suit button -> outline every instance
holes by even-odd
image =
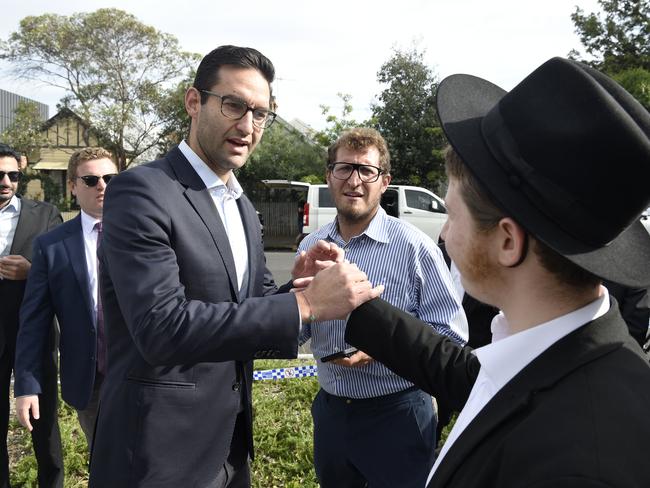
[[[232,390],[236,392],[240,390],[241,386],[242,385],[238,382],[237,382],[232,385]]]

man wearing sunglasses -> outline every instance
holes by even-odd
[[[104,211],[104,235],[100,252],[103,298],[108,344],[107,369],[90,467],[90,487],[249,487],[250,479],[248,460],[252,453],[252,358],[296,357],[301,320],[309,320],[312,313],[305,293],[320,282],[317,276],[304,292],[279,294],[265,263],[258,216],[232,171],[242,167],[275,117],[271,85],[275,72],[271,61],[254,49],[223,45],[205,56],[198,68],[194,83],[185,94],[185,107],[192,121],[188,138],[161,159],[121,173],[109,184]],[[350,270],[350,287],[354,279],[368,292],[361,271]],[[340,257],[337,248],[323,242],[325,256]],[[315,274],[306,260],[301,268],[306,276]]]
[[[318,361],[318,377],[321,388],[313,402],[315,470],[322,488],[379,486],[409,488],[422,488],[434,460],[436,422],[431,397],[360,350],[349,357],[324,362],[322,358],[350,347],[344,340],[345,320],[333,320],[304,325],[301,340],[311,339],[311,348]],[[451,277],[436,243],[412,225],[387,215],[379,203],[391,180],[389,151],[383,138],[375,129],[355,128],[346,132],[329,148],[326,177],[337,211],[337,219],[306,237],[300,244],[299,254],[323,239],[345,249],[345,257],[365,272],[372,283],[385,285],[384,299],[426,322],[438,332],[461,344],[467,340],[467,325],[460,301],[454,293]]]
[[[9,146],[0,143],[0,380],[0,430],[2,437],[0,444],[0,487],[9,487],[8,457],[6,443],[9,415],[9,394],[11,373],[14,367],[16,340],[19,323],[19,308],[25,294],[25,286],[32,259],[32,242],[35,237],[61,224],[61,215],[55,207],[47,203],[29,200],[16,195],[20,176],[20,155]],[[42,405],[40,419],[34,422],[32,441],[38,466],[39,487],[63,487],[63,467],[60,436],[57,420],[57,389],[55,339],[55,330],[50,320],[44,333],[46,338],[42,348],[35,352],[43,363],[42,377]]]
[[[21,424],[32,431],[33,425],[32,418],[38,418],[41,407],[39,396],[42,392],[43,362],[37,351],[41,350],[47,339],[48,326],[56,315],[60,329],[61,386],[63,399],[76,409],[79,421],[90,448],[99,404],[99,394],[106,368],[106,355],[98,288],[97,247],[100,241],[104,196],[107,184],[117,171],[110,152],[100,147],[89,147],[75,151],[68,163],[68,182],[81,210],[78,216],[34,240],[34,253],[31,271],[27,283],[26,294],[20,312],[20,327],[17,339],[15,377],[16,414]]]

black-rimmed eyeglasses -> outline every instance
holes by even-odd
[[[381,174],[386,172],[380,168],[370,165],[348,163],[342,162],[328,164],[328,168],[334,178],[341,180],[346,180],[350,178],[354,170],[356,170],[361,181],[368,183],[376,182]]]
[[[244,117],[249,110],[253,116],[253,125],[259,128],[265,129],[271,126],[275,119],[277,114],[267,109],[261,108],[255,108],[251,107],[244,101],[228,95],[222,96],[208,90],[200,90],[201,93],[216,97],[221,100],[221,113],[226,117],[233,120],[238,120]]]
[[[116,176],[116,174],[107,174],[102,176],[92,175],[79,176],[76,178],[82,179],[84,183],[87,187],[93,187],[97,186],[100,178],[101,178],[107,186],[112,177]]]
[[[5,175],[7,175],[11,183],[12,182],[18,182],[21,176],[21,172],[19,171],[11,171],[7,172],[3,171],[0,171],[0,180],[4,179]]]

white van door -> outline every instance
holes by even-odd
[[[423,188],[405,187],[404,192],[405,204],[402,208],[400,218],[404,219],[417,227],[437,242],[442,228],[447,218],[446,210],[441,199],[431,192]]]

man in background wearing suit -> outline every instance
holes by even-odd
[[[38,419],[40,407],[39,396],[43,390],[42,382],[44,365],[41,352],[47,339],[48,329],[55,315],[58,320],[60,331],[61,390],[63,399],[77,410],[79,421],[90,448],[99,404],[99,394],[106,368],[103,332],[100,327],[98,292],[97,246],[101,233],[101,222],[105,189],[111,177],[118,173],[109,151],[99,147],[90,147],[78,150],[71,156],[68,167],[68,182],[81,210],[78,216],[34,240],[32,265],[27,282],[25,297],[20,312],[20,325],[16,349],[15,381],[16,413],[21,424],[31,430],[30,414]]]
[[[14,365],[16,340],[19,323],[19,308],[24,296],[26,279],[31,265],[32,253],[32,240],[37,236],[52,229],[61,223],[61,215],[55,207],[47,203],[28,200],[16,195],[20,174],[19,167],[20,155],[8,146],[0,143],[0,363],[0,430],[2,437],[0,444],[0,488],[9,487],[8,456],[6,442],[8,430],[10,380]],[[51,320],[47,325],[43,347],[35,354],[40,354],[43,364],[40,420],[34,423],[32,441],[38,466],[38,477],[39,487],[63,487],[63,467],[60,436],[57,418],[57,407],[58,401],[56,367],[56,332]]]
[[[318,285],[318,276],[303,292],[279,294],[265,262],[258,218],[232,171],[242,167],[275,117],[271,86],[275,68],[267,58],[254,49],[223,45],[205,56],[185,97],[185,107],[191,119],[190,136],[162,159],[133,168],[115,177],[107,190],[104,212],[104,234],[99,253],[102,270],[102,295],[108,347],[108,364],[90,467],[90,486],[113,488],[117,486],[169,488],[188,487],[247,487],[250,483],[248,459],[253,455],[251,394],[252,358],[296,357],[301,321],[314,321],[306,291]],[[323,276],[340,276],[333,296],[351,288],[369,290],[362,273],[341,265]],[[318,252],[297,260],[295,277],[314,275]],[[322,257],[343,260],[336,246],[322,242]],[[340,271],[351,270],[346,279]]]
[[[470,295],[501,310],[492,325],[492,343],[478,349],[458,346],[415,318],[377,299],[363,305],[350,314],[345,340],[461,412],[429,475],[428,487],[631,487],[650,486],[650,473],[645,467],[650,426],[650,364],[636,341],[630,335],[616,303],[601,283],[604,279],[638,289],[650,285],[650,237],[638,219],[650,201],[650,113],[617,83],[594,69],[573,61],[555,57],[542,65],[509,92],[471,75],[454,75],[440,82],[437,94],[437,112],[452,149],[446,154],[448,219],[442,231],[448,253],[460,271],[464,288]],[[609,199],[607,209],[601,204],[607,188],[625,188],[625,198]]]

